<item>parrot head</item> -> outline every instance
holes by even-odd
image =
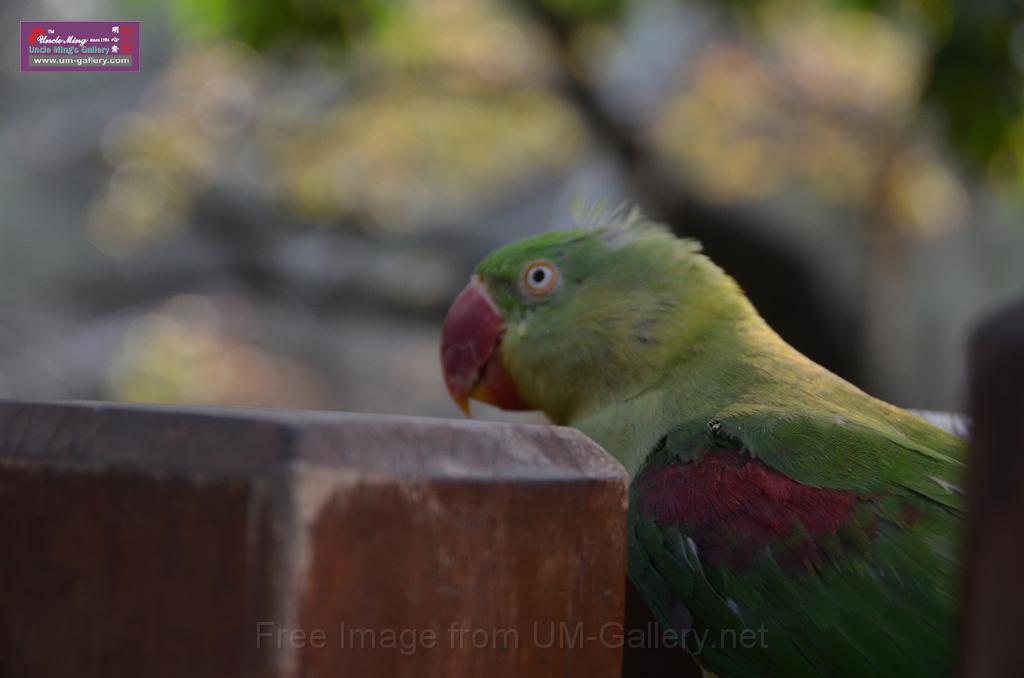
[[[510,410],[543,410],[555,423],[563,423],[612,399],[625,398],[651,385],[687,344],[688,335],[696,338],[720,309],[723,296],[743,296],[733,282],[701,253],[697,242],[677,238],[661,226],[645,220],[635,211],[617,210],[593,227],[546,233],[496,250],[479,263],[470,282],[454,300],[441,331],[441,364],[448,393],[467,415],[470,398]]]

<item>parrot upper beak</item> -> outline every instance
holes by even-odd
[[[469,398],[495,405],[504,409],[517,410],[531,409],[520,397],[514,383],[505,370],[500,351],[500,341],[504,328],[503,318],[479,277],[475,276],[456,298],[449,310],[442,329],[441,344],[441,360],[445,382],[450,395],[462,411],[469,416]]]

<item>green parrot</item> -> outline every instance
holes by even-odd
[[[554,423],[577,427],[617,458],[630,474],[628,566],[630,578],[666,632],[676,634],[706,671],[721,676],[935,676],[953,672],[964,503],[960,486],[965,467],[965,443],[915,415],[874,398],[803,356],[783,341],[758,314],[735,282],[703,254],[697,242],[678,238],[636,212],[619,209],[573,230],[549,233],[506,246],[485,257],[451,307],[442,330],[441,359],[447,389],[467,414],[470,397],[512,410],[541,409]]]

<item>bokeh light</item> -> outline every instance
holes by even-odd
[[[833,367],[879,394],[906,405],[958,409],[964,337],[978,310],[1024,287],[1024,85],[1024,25],[1007,15],[958,11],[949,3],[876,3],[787,0],[730,3],[684,0],[565,2],[558,0],[366,0],[326,13],[315,3],[131,3],[145,25],[143,72],[130,77],[87,76],[61,80],[3,74],[9,110],[0,122],[0,142],[14,163],[0,170],[3,221],[0,386],[4,394],[456,414],[437,373],[436,334],[445,308],[482,254],[505,242],[570,223],[569,206],[576,198],[640,199],[642,207],[669,217],[676,232],[709,238],[711,255],[743,251],[789,254],[786,266],[805,270],[819,308],[792,311],[814,319],[807,351],[840,358]],[[756,290],[776,308],[790,308],[783,285]],[[109,0],[91,0],[89,13],[124,11]],[[55,17],[69,12],[50,2]]]

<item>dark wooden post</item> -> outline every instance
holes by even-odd
[[[626,477],[622,468],[587,438],[569,429],[358,415],[134,407],[109,405],[0,403],[0,676],[217,676],[487,676],[618,676],[621,657],[615,634],[624,610]]]
[[[974,336],[971,349],[971,405],[973,424],[968,490],[969,520],[967,542],[965,608],[962,632],[961,675],[976,678],[1015,677],[1021,675],[1023,663],[1020,637],[1021,620],[1024,613],[1024,301],[994,316],[980,327]]]

